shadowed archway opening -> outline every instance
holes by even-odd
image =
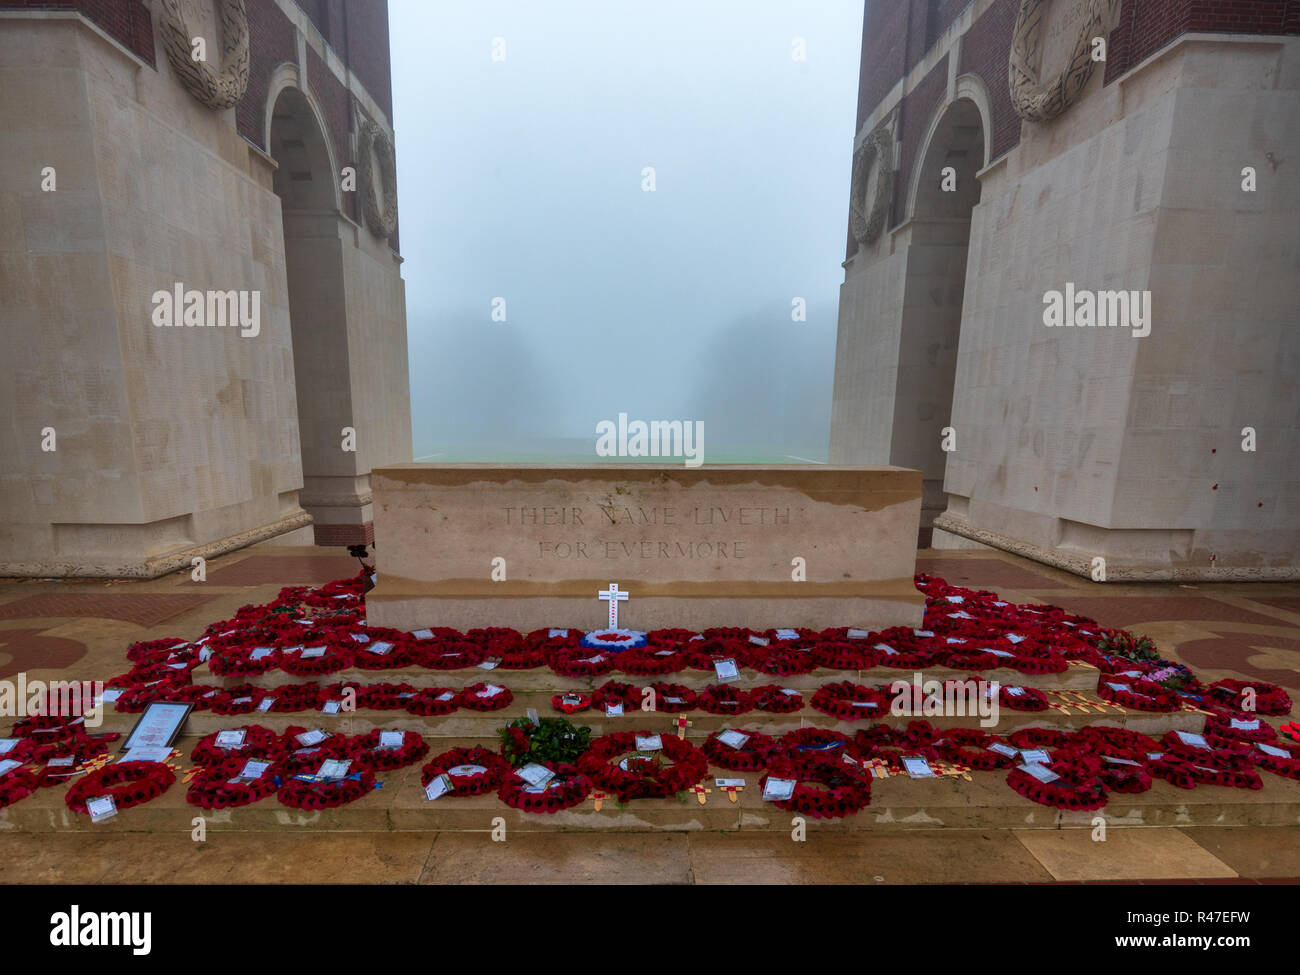
[[[343,242],[340,238],[337,178],[324,133],[315,111],[303,92],[290,86],[279,93],[273,106],[268,150],[277,164],[272,185],[281,202],[303,483],[299,504],[314,517],[317,544],[326,544],[322,527],[356,517],[340,510],[340,501],[355,493],[358,454],[344,449],[344,429],[354,426],[344,283]]]
[[[983,169],[986,149],[981,114],[974,101],[961,97],[946,108],[935,125],[920,161],[911,228],[904,296],[890,458],[892,464],[920,469],[924,474],[920,546],[930,545],[934,519],[947,508],[947,497],[943,489],[947,455],[943,447],[943,428],[953,426],[952,405],[973,210],[980,200],[979,170]]]

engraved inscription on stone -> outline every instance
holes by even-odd
[[[523,554],[533,560],[579,562],[638,560],[693,560],[712,561],[741,560],[752,554],[754,543],[782,537],[808,521],[807,508],[787,505],[651,505],[611,503],[607,504],[533,505],[503,506],[488,515],[487,530],[500,541],[528,540]]]

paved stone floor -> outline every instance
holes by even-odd
[[[804,843],[779,834],[657,833],[518,833],[494,843],[487,833],[215,833],[197,843],[188,834],[0,833],[0,883],[185,881],[200,883],[306,882],[315,883],[590,882],[669,883],[949,883],[1112,882],[1294,883],[1300,876],[1300,829],[1292,827],[1200,827],[1196,828],[1111,828],[1105,843],[1094,843],[1088,830],[923,831],[881,835],[810,832]],[[171,636],[193,638],[211,620],[228,617],[243,604],[269,602],[283,585],[320,583],[354,573],[358,562],[335,551],[263,544],[210,561],[206,583],[191,582],[188,571],[152,581],[0,580],[0,679],[25,671],[30,678],[100,680],[125,670],[124,648],[133,641]],[[1300,586],[1287,584],[1098,584],[1001,552],[923,550],[916,568],[960,585],[996,590],[1009,601],[1051,603],[1154,638],[1165,656],[1185,662],[1207,680],[1233,676],[1270,681],[1300,693]]]

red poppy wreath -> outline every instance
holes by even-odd
[[[89,773],[70,787],[65,797],[68,808],[77,813],[87,813],[87,801],[97,798],[111,797],[117,810],[121,810],[142,804],[163,794],[175,781],[175,775],[165,764],[158,762],[129,761],[111,764]]]

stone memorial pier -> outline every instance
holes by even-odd
[[[924,603],[913,582],[921,493],[921,472],[896,467],[718,466],[660,468],[646,465],[554,466],[435,465],[411,463],[375,469],[372,476],[378,585],[366,596],[370,624],[401,628],[510,626],[525,632],[542,627],[596,628],[605,624],[613,602],[621,625],[633,628],[740,626],[753,628],[846,626],[878,629],[893,625],[921,625]],[[599,598],[615,584],[620,599]]]

